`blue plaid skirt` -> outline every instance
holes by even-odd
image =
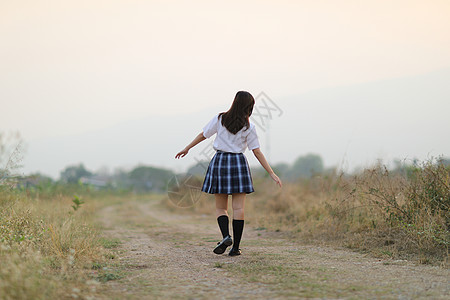
[[[232,153],[220,151],[217,151],[209,164],[202,187],[202,191],[207,193],[214,194],[250,193],[254,192],[251,174],[246,157],[243,153]]]

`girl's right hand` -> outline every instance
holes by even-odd
[[[186,148],[184,149],[178,153],[176,154],[175,158],[178,159],[183,157],[187,155],[189,150],[187,150]]]
[[[282,187],[282,182],[280,178],[274,173],[271,173],[270,175],[273,180],[277,183],[280,188]]]

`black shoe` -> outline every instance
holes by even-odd
[[[241,251],[240,249],[236,249],[232,248],[229,253],[229,256],[234,256],[241,255]]]
[[[232,245],[232,240],[231,236],[227,235],[229,236],[225,237],[221,242],[220,241],[213,251],[216,254],[223,254],[228,246]]]

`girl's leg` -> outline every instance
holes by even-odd
[[[237,194],[233,194],[232,197],[233,219],[233,238],[234,236],[233,248],[232,250],[238,251],[243,231],[244,225],[244,202],[246,194],[244,193],[241,193]],[[231,256],[231,251],[230,254]]]
[[[228,216],[227,210],[228,208],[228,195],[226,194],[214,194],[216,203],[216,217],[222,216],[223,215]]]
[[[244,202],[246,194],[244,193],[235,193],[237,194],[232,194],[232,199],[233,219],[235,220],[244,220]]]
[[[229,220],[227,212],[228,204],[228,195],[226,194],[215,194],[216,206],[216,215],[219,227],[224,238],[228,236],[229,236]]]

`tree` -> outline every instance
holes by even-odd
[[[297,158],[292,167],[288,170],[287,174],[289,179],[296,179],[302,177],[310,177],[318,173],[322,173],[324,169],[323,161],[320,155],[314,154],[306,154],[308,155],[301,156]]]
[[[445,157],[441,157],[443,158],[440,158],[440,160],[445,167],[450,167],[450,158]]]
[[[274,171],[278,176],[283,177],[285,177],[287,173],[288,175],[289,169],[289,164],[285,163],[280,163],[276,164],[272,167]]]
[[[88,177],[92,175],[92,173],[85,169],[84,164],[80,164],[76,166],[70,166],[66,167],[63,171],[60,172],[60,179],[62,182],[69,183],[78,183],[81,177]]]
[[[154,167],[144,166],[139,166],[132,170],[129,174],[130,185],[131,184],[135,191],[140,192],[152,191],[159,192],[166,191],[168,182],[174,175],[173,171],[168,170]]]
[[[6,185],[13,186],[16,184],[19,177],[18,170],[22,167],[21,162],[23,158],[23,141],[19,133],[11,134],[9,136],[5,136],[1,131],[0,133],[0,185]]]

